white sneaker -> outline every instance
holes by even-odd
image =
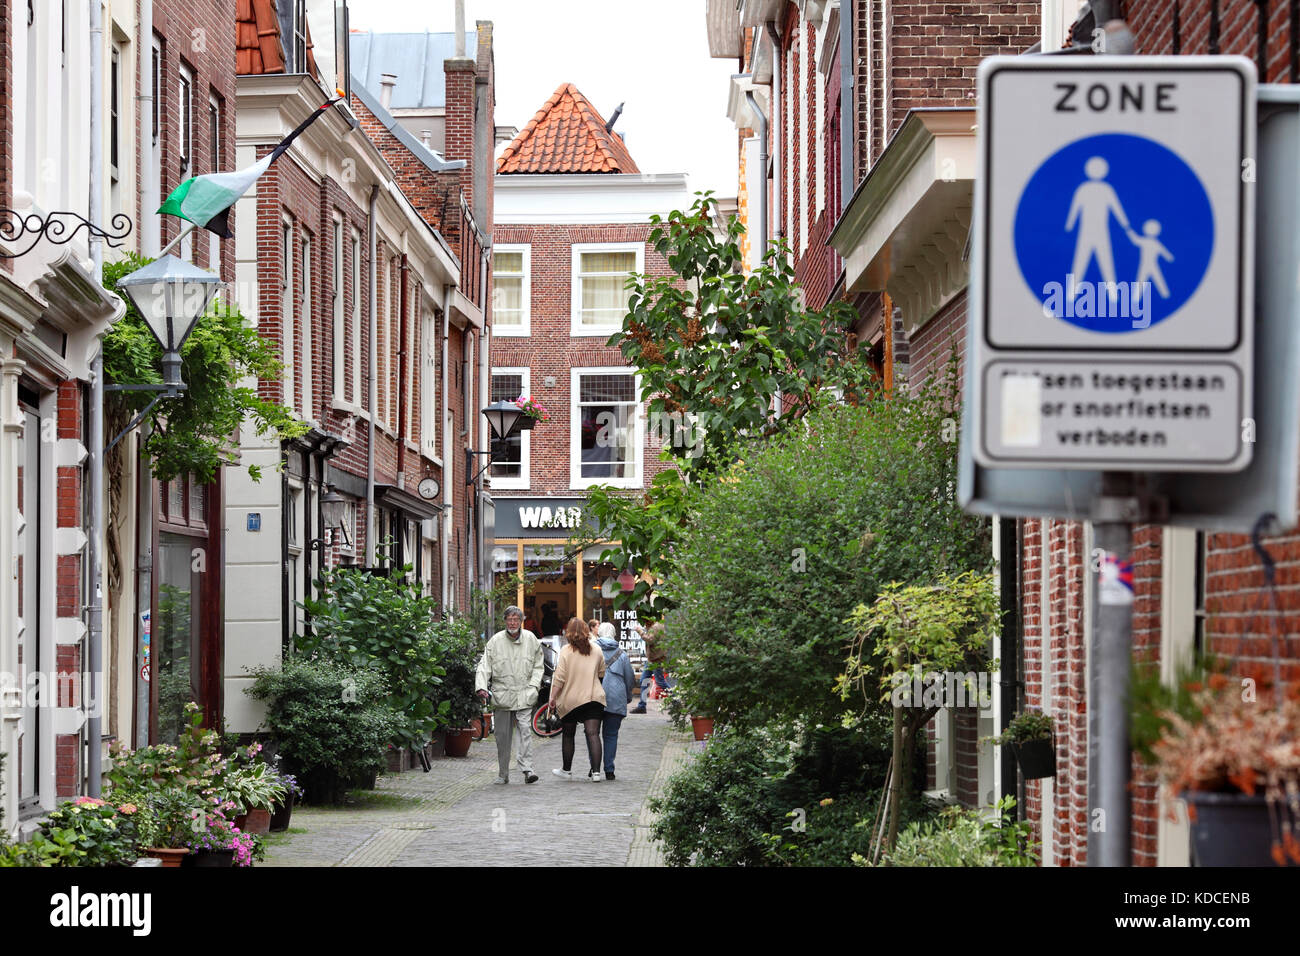
[[[603,771],[590,771],[587,776],[587,779],[591,782],[600,782],[603,778]]]
[[[556,768],[552,771],[554,775],[565,779],[572,780],[572,772]]]
[[[504,785],[508,784],[508,778],[504,777],[499,777],[493,782],[497,785]]]

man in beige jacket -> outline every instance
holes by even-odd
[[[535,783],[539,777],[533,772],[531,756],[532,729],[531,725],[543,674],[543,660],[541,644],[532,632],[522,628],[523,612],[518,607],[509,606],[505,614],[506,629],[498,632],[488,641],[476,672],[476,692],[485,701],[491,697],[498,754],[499,775],[496,784],[508,784],[512,737],[516,723],[519,731],[517,763],[526,783]]]

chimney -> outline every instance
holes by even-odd
[[[465,11],[464,0],[455,0],[455,57],[459,59],[466,57],[465,26]]]
[[[397,75],[390,73],[383,73],[381,76],[381,88],[380,102],[384,109],[389,109],[391,104],[392,96],[397,79]]]

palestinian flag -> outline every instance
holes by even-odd
[[[158,214],[170,214],[198,225],[224,238],[231,238],[233,234],[228,225],[229,210],[286,150],[306,128],[333,105],[341,100],[340,96],[325,102],[293,130],[266,157],[246,169],[233,172],[208,174],[191,178],[178,185],[157,210]]]

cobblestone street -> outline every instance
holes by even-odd
[[[264,866],[336,866],[551,865],[663,866],[657,847],[650,841],[648,801],[692,750],[690,736],[676,734],[653,701],[647,715],[630,715],[621,726],[614,781],[560,780],[550,770],[561,765],[560,737],[533,740],[534,766],[540,780],[527,786],[513,764],[509,786],[496,786],[496,746],[493,737],[473,744],[468,758],[435,760],[429,773],[419,769],[380,777],[378,789],[354,806],[339,808],[299,807],[294,810],[291,831],[268,850]],[[580,773],[586,765],[585,743],[579,733],[573,767]]]

